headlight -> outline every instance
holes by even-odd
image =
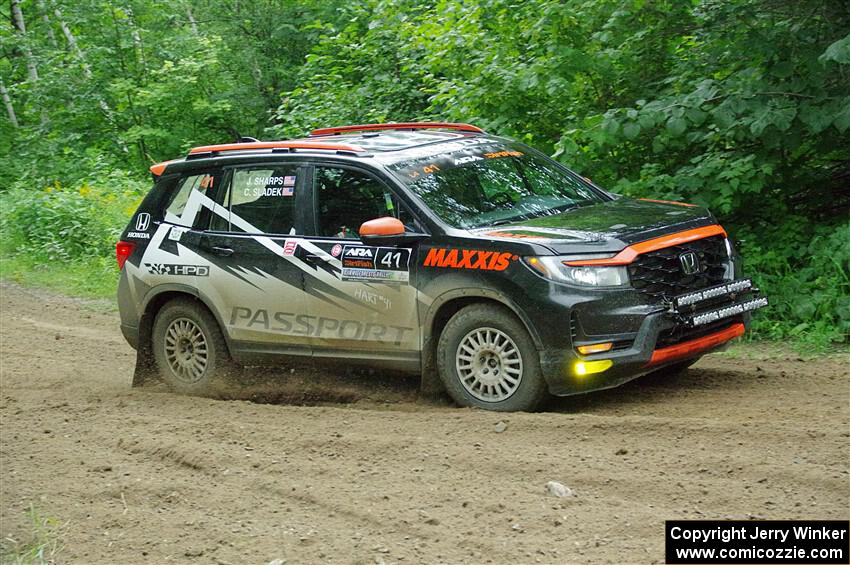
[[[728,259],[725,266],[724,273],[724,280],[730,281],[735,279],[735,249],[731,239],[727,237],[725,243]]]
[[[542,256],[540,257],[529,257],[523,258],[524,263],[530,268],[545,278],[555,281],[579,286],[598,287],[620,287],[629,285],[629,278],[626,266],[567,266],[564,261],[575,257]]]

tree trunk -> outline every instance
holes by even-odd
[[[55,8],[54,13],[71,51],[78,60],[82,66],[84,76],[88,80],[92,80],[93,77],[91,69],[85,59],[84,54],[80,48],[73,33],[63,19],[62,14],[59,8]],[[99,107],[112,127],[118,131],[119,129],[115,119],[115,116],[111,108],[104,98],[100,94],[95,94]],[[127,153],[129,150],[119,135],[117,142],[122,151]]]
[[[19,125],[12,101],[6,88],[4,84],[0,78],[0,97],[1,95],[10,121],[15,128],[19,128]]]
[[[54,48],[58,48],[58,43],[50,20],[48,14],[47,10],[44,4],[43,0],[37,0],[36,4],[39,12],[45,25],[46,31],[51,44]]]
[[[21,37],[21,48],[24,54],[28,71],[29,79],[32,83],[39,79],[35,60],[32,52],[29,46],[26,35],[26,28],[24,18],[20,6],[20,0],[11,0],[11,8],[13,24]]]
[[[131,8],[127,7],[126,12],[128,15],[128,20],[131,27],[131,36],[133,40],[135,54],[137,61],[141,66],[144,76],[147,76],[148,72],[146,59],[144,51],[144,45],[136,23],[134,14]]]
[[[198,36],[199,34],[197,23],[192,13],[191,6],[187,4],[186,7],[186,12],[190,26],[194,35]]]
[[[61,11],[57,7],[54,12],[67,43],[72,52],[82,65],[84,76],[91,81],[92,75],[91,70],[85,59],[81,49],[79,47],[75,37],[63,19]]]

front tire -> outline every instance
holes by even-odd
[[[176,299],[163,306],[155,320],[152,335],[152,347],[158,371],[165,383],[175,391],[187,394],[208,394],[215,383],[222,381],[232,373],[233,367],[226,344],[217,322],[210,312],[205,307],[190,299]]]
[[[461,308],[447,323],[440,336],[437,346],[437,368],[447,392],[459,405],[476,407],[496,411],[533,411],[548,392],[540,369],[537,351],[527,330],[513,314],[501,307],[488,304],[477,304]]]

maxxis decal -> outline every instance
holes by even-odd
[[[458,249],[431,248],[428,252],[423,263],[424,267],[431,267],[496,271],[504,271],[509,267],[511,262],[517,260],[518,256],[508,252],[504,252]]]

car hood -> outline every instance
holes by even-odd
[[[704,208],[694,206],[632,199],[622,197],[615,200],[571,209],[554,215],[530,219],[493,227],[477,228],[469,231],[473,236],[490,239],[507,239],[513,241],[523,241],[547,247],[554,253],[599,253],[616,252],[631,244],[665,235],[717,223],[712,214]]]

